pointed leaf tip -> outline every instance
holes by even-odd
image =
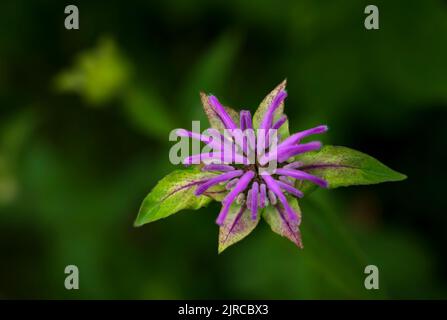
[[[209,121],[211,127],[220,131],[222,131],[226,128],[224,124],[220,118],[211,106],[208,99],[208,95],[202,91],[201,90],[200,95],[200,96],[203,108],[206,115]],[[229,107],[224,106],[225,109],[231,118],[235,123],[239,123],[239,113],[237,112],[233,109]]]
[[[240,205],[234,204],[230,209],[229,213],[225,220],[223,225],[219,228],[219,232],[218,253],[221,253],[230,246],[241,240],[250,234],[254,229],[257,225],[259,221],[259,214],[255,220],[252,219],[250,213],[245,205],[241,207]]]
[[[318,151],[309,152],[300,155],[294,158],[304,164],[299,169],[320,177],[327,181],[330,189],[344,186],[376,184],[386,182],[392,182],[404,180],[408,177],[390,168],[374,158],[364,153],[346,147],[338,146],[325,146]],[[309,192],[315,189],[306,182],[299,182],[298,188],[305,192]]]
[[[285,79],[270,92],[262,101],[253,116],[253,125],[256,130],[260,125],[270,104],[281,90],[285,90],[287,83],[287,79]],[[281,137],[281,139],[285,139],[289,136],[288,119],[281,127],[278,132]],[[273,124],[284,114],[284,103],[283,101],[274,113],[273,118]]]
[[[301,236],[301,233],[299,229],[299,222],[301,219],[301,212],[298,203],[296,199],[291,197],[287,197],[288,202],[293,209],[297,214],[299,219],[295,220],[291,220],[280,205],[278,205],[275,207],[271,206],[271,205],[264,209],[263,213],[263,217],[266,222],[270,225],[272,231],[288,239],[295,244],[298,248],[302,249],[303,247]]]

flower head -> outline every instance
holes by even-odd
[[[217,225],[223,225],[230,209],[234,202],[247,209],[245,214],[249,214],[252,220],[257,220],[259,210],[269,205],[276,206],[282,206],[290,220],[299,223],[299,216],[290,205],[286,197],[288,195],[299,198],[303,197],[303,193],[295,187],[296,181],[306,180],[326,189],[327,183],[324,179],[300,170],[301,163],[293,160],[296,155],[320,149],[322,145],[319,141],[302,143],[302,139],[308,136],[326,132],[328,128],[325,124],[296,133],[277,143],[278,139],[277,132],[285,123],[287,119],[283,114],[278,120],[273,121],[275,112],[287,97],[286,91],[282,88],[275,95],[269,105],[261,121],[258,132],[254,132],[253,121],[250,111],[246,110],[240,111],[240,123],[236,124],[226,110],[214,95],[207,96],[208,103],[217,116],[223,123],[226,135],[218,135],[218,139],[184,130],[178,130],[178,135],[191,137],[214,147],[212,153],[203,153],[188,157],[184,160],[184,164],[192,164],[194,159],[196,164],[203,164],[202,171],[214,171],[219,174],[203,182],[195,191],[196,196],[203,195],[209,188],[222,183],[229,192],[222,201],[222,208],[216,220]],[[268,170],[270,162],[275,162],[273,170]],[[233,148],[226,148],[225,144],[229,145]]]

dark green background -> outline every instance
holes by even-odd
[[[445,246],[447,238],[444,189],[446,181],[445,159],[447,87],[447,5],[445,1],[290,1],[176,1],[75,1],[80,11],[80,30],[64,30],[64,3],[52,1],[1,1],[0,14],[0,298],[312,298],[442,298],[447,296]],[[203,120],[198,90],[211,92],[236,109],[247,108],[253,111],[262,98],[285,77],[288,81],[287,111],[293,132],[324,123],[332,129],[322,138],[324,143],[349,146],[367,153],[410,177],[403,182],[318,191],[302,201],[304,250],[299,250],[261,224],[248,238],[217,256],[217,202],[196,212],[183,212],[138,229],[131,227],[142,200],[159,179],[175,168],[168,159],[170,129],[191,126],[191,120]],[[367,291],[363,286],[364,268],[371,263],[380,268],[380,291]],[[380,30],[368,31],[364,28],[364,7],[371,2],[380,8]],[[80,291],[64,290],[64,268],[71,263],[80,268]]]

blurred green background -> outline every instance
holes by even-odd
[[[265,298],[282,299],[347,298],[447,298],[447,260],[445,254],[447,219],[445,212],[445,154],[447,103],[447,2],[439,0],[415,1],[274,1],[74,1],[66,2],[43,1],[1,1],[0,11],[0,298],[122,298],[151,299],[174,298]],[[191,126],[191,120],[204,120],[198,90],[215,93],[227,105],[254,110],[262,98],[285,77],[288,81],[287,111],[293,132],[319,124],[328,124],[331,129],[322,142],[347,146],[366,152],[409,177],[405,182],[317,191],[302,201],[304,251],[270,231],[264,222],[243,241],[217,256],[217,227],[214,222],[220,206],[216,203],[195,212],[186,211],[138,229],[132,226],[142,200],[159,179],[175,168],[168,159],[170,129]],[[380,268],[380,290],[365,291],[363,269],[370,263]],[[365,5],[376,4],[380,11],[380,30],[368,31],[363,27]],[[64,29],[64,7],[76,3],[80,12],[80,31]],[[65,265],[76,264],[80,271],[80,290],[64,290]]]

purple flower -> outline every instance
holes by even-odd
[[[200,196],[215,185],[224,185],[229,192],[222,200],[222,207],[215,223],[221,226],[225,223],[229,210],[233,204],[245,199],[242,205],[244,214],[249,215],[252,220],[256,220],[260,210],[268,206],[281,206],[280,210],[284,210],[289,221],[299,224],[300,216],[288,202],[287,195],[298,198],[303,197],[303,193],[295,186],[297,181],[307,180],[324,189],[328,186],[327,182],[323,179],[299,169],[299,163],[287,161],[300,154],[321,149],[322,143],[317,141],[302,144],[302,139],[311,135],[323,133],[328,130],[328,126],[322,125],[294,134],[274,145],[265,143],[269,140],[269,132],[274,134],[287,122],[287,118],[284,114],[275,122],[273,121],[275,112],[285,100],[287,94],[285,90],[281,89],[274,96],[261,120],[258,133],[251,140],[248,131],[254,132],[253,121],[250,111],[246,110],[240,111],[240,123],[236,124],[232,118],[216,97],[212,95],[207,96],[207,102],[234,140],[235,149],[230,149],[229,155],[223,155],[224,151],[222,145],[218,146],[219,150],[213,153],[203,153],[185,158],[184,164],[190,164],[192,159],[199,160],[203,164],[202,171],[215,171],[218,175],[207,180],[200,184],[195,191],[195,196]],[[179,135],[185,136],[202,141],[210,146],[212,140],[202,135],[190,133],[185,130],[178,130]],[[273,160],[277,167],[270,171],[266,169]],[[247,160],[254,155],[255,161],[251,162]],[[212,164],[207,163],[208,160],[215,160]]]

